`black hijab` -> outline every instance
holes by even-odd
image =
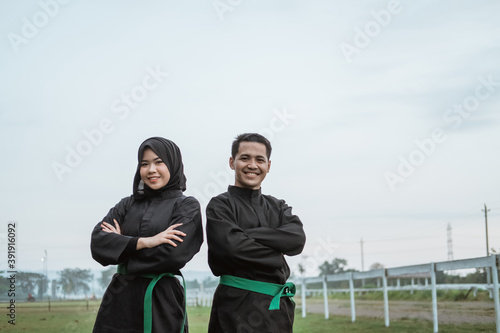
[[[134,178],[133,189],[133,193],[136,198],[140,198],[158,195],[167,190],[177,190],[186,191],[186,179],[184,172],[181,153],[179,147],[173,142],[167,139],[160,137],[151,137],[143,142],[139,148],[138,153],[138,164],[136,173]],[[148,148],[152,149],[157,156],[165,163],[170,173],[170,180],[165,186],[160,189],[156,190],[151,189],[141,181],[140,169],[144,151]]]

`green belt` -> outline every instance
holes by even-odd
[[[271,283],[252,280],[234,276],[228,275],[221,275],[220,278],[220,284],[232,287],[250,291],[268,295],[273,297],[270,305],[269,310],[279,310],[280,306],[280,301],[281,297],[292,297],[295,295],[296,289],[295,285],[293,283],[289,282],[282,285]]]
[[[134,275],[134,276],[150,278],[152,279],[149,284],[147,288],[145,293],[144,304],[144,333],[152,333],[152,293],[154,288],[156,284],[161,278],[166,277],[174,277],[174,274],[170,273],[162,273],[160,274],[148,274]],[[126,275],[128,272],[126,266],[123,264],[119,264],[117,268],[117,273]],[[185,300],[184,309],[184,314],[183,321],[180,332],[183,333],[185,325],[186,319],[186,302]],[[184,292],[186,291],[186,287],[184,278],[182,274],[178,274],[182,277]]]

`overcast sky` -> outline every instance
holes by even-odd
[[[308,240],[302,256],[287,259],[294,272],[302,259],[312,276],[319,264],[336,257],[348,259],[348,267],[362,270],[361,242],[363,238],[365,271],[375,262],[391,267],[442,261],[448,258],[447,225],[451,226],[454,260],[486,255],[483,204],[489,205],[489,246],[500,251],[500,122],[500,38],[499,3],[495,1],[298,1],[288,0],[144,1],[40,1],[4,1],[0,3],[0,147],[4,162],[0,164],[1,190],[1,268],[5,267],[7,222],[17,221],[17,270],[40,271],[44,268],[41,259],[47,249],[49,271],[75,267],[97,269],[101,266],[92,260],[89,248],[91,230],[121,198],[131,194],[138,145],[149,136],[162,136],[177,142],[183,154],[189,195],[195,195],[203,205],[234,181],[227,164],[233,137],[242,132],[262,132],[274,145],[271,171],[263,184],[262,192],[286,200],[303,221]],[[206,244],[185,269],[208,272]]]

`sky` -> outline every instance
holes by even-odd
[[[443,261],[486,256],[484,204],[488,206],[489,247],[500,252],[500,194],[498,190],[500,163],[500,26],[498,1],[315,1],[283,0],[147,1],[40,1],[0,2],[0,148],[4,162],[0,164],[0,220],[1,270],[6,266],[9,223],[16,222],[16,270],[41,272],[46,264],[51,272],[68,268],[102,269],[90,256],[90,231],[120,199],[131,194],[138,145],[150,136],[164,136],[180,146],[188,179],[186,195],[196,196],[204,210],[210,198],[226,190],[235,180],[228,166],[231,141],[242,132],[259,132],[273,143],[272,168],[262,186],[262,193],[285,199],[304,224],[307,242],[302,255],[286,258],[295,275],[301,262],[306,268],[306,275],[318,275],[318,265],[336,258],[346,258],[349,268],[366,271],[375,263],[393,267]],[[208,272],[206,243],[184,270]]]

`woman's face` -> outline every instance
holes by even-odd
[[[165,163],[156,155],[152,149],[148,148],[144,151],[140,166],[140,174],[141,178],[145,185],[149,187],[154,190],[157,190],[165,186],[169,182],[170,178],[170,173]]]

